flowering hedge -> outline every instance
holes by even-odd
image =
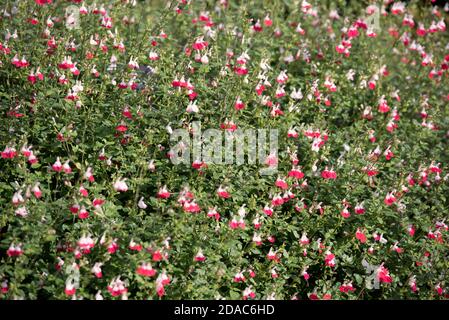
[[[0,41],[0,261],[1,299],[387,299],[445,299],[449,295],[448,207],[449,67],[448,5],[426,1],[393,2],[341,1],[250,1],[98,1],[29,0],[2,2],[0,24],[6,35]],[[180,128],[191,129],[195,120],[204,128],[219,129],[231,136],[239,129],[279,129],[279,149],[260,163],[239,165],[209,163],[194,158],[190,164],[174,164],[170,131]],[[259,170],[276,163],[277,174],[263,175]]]

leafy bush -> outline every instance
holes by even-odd
[[[159,299],[294,299],[436,299],[448,297],[448,186],[449,86],[448,77],[449,51],[446,25],[448,7],[431,7],[430,2],[410,1],[406,5],[384,1],[377,26],[375,6],[359,1],[266,1],[158,1],[96,1],[28,0],[2,3],[1,29],[7,33],[0,43],[0,145],[2,149],[0,164],[0,275],[2,299]],[[170,130],[191,127],[196,120],[204,129],[220,129],[232,136],[236,129],[279,129],[278,173],[269,175],[259,173],[266,164],[222,165],[211,163],[172,164]],[[80,16],[70,15],[69,4]]]

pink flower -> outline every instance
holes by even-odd
[[[355,26],[351,26],[348,31],[347,34],[348,37],[350,38],[354,38],[358,36],[359,34],[359,33],[356,27]]]
[[[341,212],[340,214],[345,218],[349,218],[351,215],[347,207],[345,205],[345,207]]]
[[[90,182],[94,182],[95,180],[95,179],[92,173],[92,168],[90,167],[88,167],[83,177]]]
[[[284,204],[284,200],[279,194],[275,196],[274,196],[271,202],[272,206],[279,206],[283,204]]]
[[[207,214],[207,216],[211,218],[215,218],[218,221],[220,219],[220,215],[217,211],[215,206],[214,208],[210,208]]]
[[[270,167],[278,166],[277,165],[278,163],[278,159],[275,153],[270,153],[267,157],[265,161],[265,164]]]
[[[383,266],[383,263],[377,270],[377,277],[381,284],[382,283],[390,283],[392,282],[392,278],[389,274],[389,273],[388,269]]]
[[[78,241],[77,243],[80,249],[84,251],[85,253],[89,253],[92,248],[93,248],[95,244],[93,239],[89,236],[83,235]]]
[[[184,202],[183,207],[186,212],[195,213],[196,213],[202,210],[201,209],[197,203],[196,203],[194,199],[193,201],[188,201]]]
[[[98,278],[102,278],[103,274],[102,275],[102,271],[101,269],[102,263],[98,263],[98,261],[91,270],[92,273]]]
[[[443,293],[443,289],[440,284],[439,282],[435,287],[435,290],[437,294],[441,296]]]
[[[203,37],[198,37],[192,46],[193,49],[196,50],[202,50],[208,47],[208,42],[203,40]]]
[[[59,172],[62,170],[62,165],[59,158],[58,156],[56,161],[52,166],[52,167],[54,171]]]
[[[271,277],[274,279],[278,278],[279,275],[277,274],[276,269],[277,268],[273,267],[270,272],[271,273]]]
[[[133,251],[138,251],[138,252],[142,250],[142,245],[135,243],[132,239],[129,244],[129,249]]]
[[[277,252],[272,249],[274,248],[270,248],[270,250],[268,254],[267,255],[268,260],[276,260],[278,259],[277,254]]]
[[[31,148],[32,150],[32,146],[28,146],[24,145],[21,149],[21,152],[24,157],[29,157],[32,153]]]
[[[116,126],[116,131],[120,132],[121,133],[126,132],[128,130],[128,126],[127,128],[126,124],[122,123],[123,124],[118,124],[120,125]]]
[[[105,200],[103,199],[98,198],[94,198],[93,202],[92,200],[92,205],[97,209],[101,207],[105,202]]]
[[[359,215],[361,215],[365,213],[365,209],[363,205],[363,203],[359,203],[361,204],[357,204],[355,207],[355,213]]]
[[[310,241],[309,240],[305,232],[304,232],[301,237],[300,242],[301,245],[303,246],[308,245]]]
[[[228,131],[231,132],[235,131],[237,129],[237,125],[231,120],[227,120],[227,118],[224,123],[220,124],[220,128]]]
[[[246,279],[244,275],[243,276],[243,272],[239,272],[234,275],[233,281],[237,283],[244,282],[246,281]]]
[[[157,251],[153,252],[152,256],[152,260],[155,262],[161,261],[163,258],[163,256],[160,250],[155,250]]]
[[[124,179],[118,178],[113,185],[114,190],[118,192],[126,192],[128,189],[128,187],[126,183],[126,178]]]
[[[262,240],[260,235],[256,233],[254,233],[252,240],[257,246],[260,246],[262,244]]]
[[[278,178],[275,183],[276,186],[284,190],[286,190],[288,188],[288,184],[287,183],[284,179]]]
[[[65,294],[69,296],[73,296],[76,292],[76,289],[73,283],[72,282],[68,282],[67,284],[66,282],[65,290]],[[41,1],[43,0],[39,0]]]
[[[310,276],[307,271],[308,267],[307,265],[306,268],[305,266],[301,272],[302,277],[303,276],[305,280],[307,280],[311,277]]]
[[[283,72],[282,70],[278,76],[277,75],[276,81],[280,84],[285,84],[287,82],[288,78],[288,77],[285,70],[283,70]]]
[[[38,199],[42,196],[42,192],[39,187],[40,183],[38,182],[36,182],[36,183],[33,187],[31,191],[33,192],[34,196]]]
[[[254,218],[253,223],[254,227],[256,230],[260,228],[261,227],[261,223],[259,219],[259,216],[256,216],[256,218]]]
[[[328,170],[326,166],[326,168],[321,173],[322,178],[327,179],[336,179],[337,177],[337,176],[336,172],[332,169]]]
[[[89,217],[89,213],[84,206],[82,206],[78,214],[78,217],[81,219],[85,219]]]
[[[160,274],[158,278],[159,278],[159,280],[164,286],[170,284],[170,280],[171,281],[168,275],[167,275],[165,270],[163,270],[161,274]]]
[[[109,245],[107,248],[108,253],[113,254],[119,249],[119,246],[117,242],[117,239],[114,239]]]
[[[82,185],[81,185],[79,189],[79,193],[84,197],[88,197],[88,192],[86,188]]]
[[[21,244],[16,245],[13,243],[12,242],[10,246],[7,251],[8,252],[6,252],[9,257],[17,257],[22,255],[23,253],[23,251],[21,247]]]
[[[243,110],[245,108],[245,104],[241,101],[240,97],[238,97],[236,103],[235,101],[234,108],[237,110]]]
[[[268,216],[272,216],[273,212],[273,208],[268,206],[269,205],[265,205],[264,209],[263,207],[263,212]]]
[[[346,283],[342,283],[344,284],[340,286],[340,289],[339,287],[340,292],[345,293],[351,292],[357,290],[353,287],[352,282],[344,282]]]
[[[68,160],[63,164],[62,168],[63,170],[66,174],[70,174],[72,171],[72,170],[69,164],[70,160]]]
[[[287,133],[287,137],[290,138],[298,138],[299,134],[294,128],[290,128]]]
[[[405,10],[405,3],[401,2],[396,2],[392,5],[391,10],[391,12],[393,15],[397,15],[404,14]]]
[[[125,284],[122,280],[121,281],[119,276],[111,281],[107,288],[111,295],[114,297],[121,295],[126,294],[128,290],[127,289],[125,286]]]
[[[229,223],[229,227],[232,229],[237,229],[239,226],[239,224],[236,218],[237,217],[233,217],[231,221]]]
[[[192,166],[192,168],[199,170],[200,168],[208,166],[203,161],[196,159],[198,160],[193,161]]]
[[[384,203],[388,206],[390,206],[397,200],[395,196],[394,197],[395,192],[390,192],[392,193],[387,193],[386,198],[385,196]]]
[[[257,296],[256,295],[253,289],[252,290],[252,286],[250,286],[246,288],[243,293],[243,300],[253,299]]]
[[[25,201],[22,195],[22,190],[17,190],[19,191],[15,192],[12,198],[12,201],[13,205],[17,205],[21,203],[24,203]]]
[[[304,177],[304,173],[302,172],[300,167],[293,167],[292,170],[289,171],[288,176],[297,179],[302,179]]]
[[[217,195],[221,198],[226,199],[230,197],[230,193],[226,190],[228,188],[222,188],[224,187],[220,186],[217,191]]]
[[[147,277],[152,277],[156,275],[156,270],[152,268],[151,264],[149,263],[142,263],[137,269],[136,271],[139,275]]]
[[[51,4],[52,2],[52,0],[35,0],[35,3],[38,5],[42,6],[46,4]]]
[[[16,54],[13,59],[11,61],[14,66],[18,68],[27,68],[25,67],[29,66],[29,62],[27,61],[25,57],[22,57],[21,61]]]
[[[359,227],[356,232],[356,237],[361,243],[365,243],[367,241],[367,237],[366,236],[360,229]]]
[[[384,97],[385,96],[382,96],[379,101],[378,109],[380,113],[386,113],[390,111],[390,107],[388,106],[387,102]]]
[[[272,22],[273,23],[268,14],[267,14],[265,18],[264,17],[264,22],[265,26],[269,27],[272,26]]]
[[[329,251],[327,251],[325,257],[325,265],[331,267],[335,267],[336,263],[335,259],[335,255],[333,254]]]
[[[5,294],[9,291],[8,280],[4,280],[1,284],[1,288],[0,293]]]
[[[76,204],[72,205],[69,209],[73,214],[77,214],[80,209],[80,208],[79,204]]]
[[[165,289],[163,284],[161,283],[163,282],[157,282],[156,285],[156,291],[159,297],[161,297],[165,295]]]

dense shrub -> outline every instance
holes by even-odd
[[[448,88],[449,43],[446,26],[448,6],[432,7],[431,1],[409,1],[407,6],[384,0],[377,30],[373,5],[360,1],[288,1],[145,1],[91,1],[31,0],[1,3],[1,28],[6,34],[0,43],[0,260],[1,298],[6,299],[98,299],[181,299],[267,299],[384,299],[388,298],[431,299],[448,297],[448,180],[449,93]],[[231,136],[234,128],[279,129],[278,173],[269,176],[259,173],[266,164],[224,165],[199,162],[176,165],[170,161],[170,129],[191,128],[195,120],[201,122],[202,129],[221,129]],[[70,4],[80,11],[78,28],[68,27],[66,9]]]

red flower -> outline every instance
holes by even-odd
[[[74,284],[67,284],[65,288],[65,294],[69,296],[73,296],[76,292],[76,288],[72,285]],[[35,0],[37,1],[39,0]]]
[[[156,250],[152,255],[152,260],[156,262],[160,261],[164,258],[163,257],[160,251],[158,250]]]
[[[387,193],[386,198],[385,196],[384,203],[388,206],[390,206],[397,200],[395,196],[394,197],[394,192],[390,193]]]
[[[116,131],[121,132],[125,132],[129,129],[128,128],[125,124],[121,124],[116,127]]]
[[[138,274],[142,276],[151,277],[156,275],[156,270],[152,268],[151,264],[147,263],[144,263],[138,267],[136,271],[137,273]]]
[[[84,205],[79,212],[78,215],[78,217],[81,219],[85,219],[89,217],[89,212],[85,209]]]
[[[222,186],[220,186],[217,191],[217,194],[220,198],[227,199],[231,196],[229,192],[228,192],[225,187],[224,189]]]
[[[52,0],[35,0],[35,3],[42,6],[46,4],[51,4],[52,2]]]
[[[16,149],[12,147],[6,147],[2,153],[1,151],[1,157],[5,159],[13,159],[17,154]]]
[[[335,259],[335,255],[333,254],[329,251],[326,253],[325,260],[325,265],[331,267],[335,267],[336,264]]]
[[[133,251],[141,251],[142,249],[142,245],[136,243],[132,240],[131,240],[129,245],[129,249]]]
[[[157,197],[162,199],[166,199],[170,197],[170,192],[168,191],[166,186],[162,186],[164,187],[160,188],[157,194]]]
[[[7,251],[7,255],[10,257],[17,257],[22,255],[23,254],[23,250],[21,249],[21,245],[15,245],[12,243],[8,249]]]
[[[165,290],[164,285],[161,284],[163,283],[158,283],[157,287],[156,288],[157,293],[159,297],[161,297],[165,295]]]
[[[118,250],[119,246],[116,241],[116,239],[114,239],[110,245],[109,245],[107,249],[110,254],[113,254]]]
[[[302,169],[297,168],[293,168],[288,174],[289,177],[292,177],[296,179],[302,179],[304,177],[304,173],[300,170]]]
[[[206,257],[203,254],[202,250],[200,248],[194,258],[196,262],[197,261],[200,262],[205,261]]]
[[[389,270],[382,265],[377,269],[377,274],[378,280],[382,283],[390,283],[392,282],[392,278],[389,274]]]
[[[328,171],[327,166],[321,173],[322,178],[327,179],[335,179],[337,178],[337,174],[336,173],[333,169],[329,170]]]
[[[312,300],[320,300],[317,294],[315,293],[313,293],[309,295],[309,299]]]

